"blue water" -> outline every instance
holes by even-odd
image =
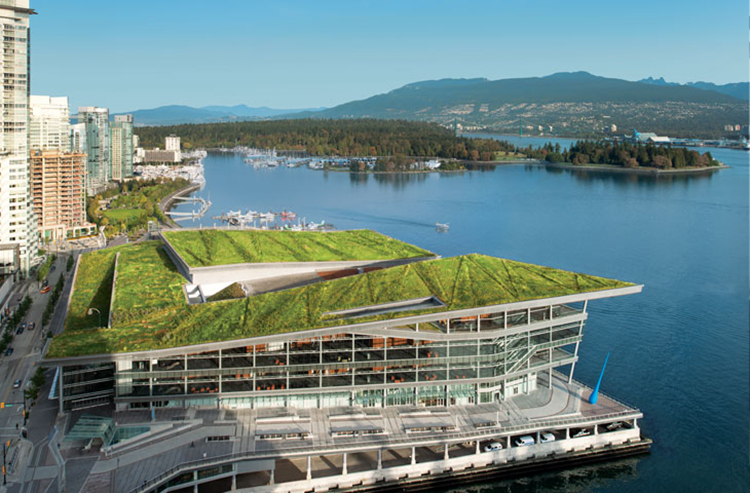
[[[232,210],[292,210],[312,221],[326,220],[340,229],[371,228],[446,256],[476,252],[645,284],[643,294],[593,302],[575,376],[586,382],[595,382],[606,352],[612,352],[601,389],[638,407],[646,414],[641,423],[644,433],[655,440],[651,456],[519,480],[474,487],[474,491],[747,491],[750,487],[748,460],[749,373],[748,300],[748,153],[712,148],[712,154],[732,168],[701,176],[656,178],[633,175],[554,170],[528,165],[509,165],[483,171],[444,174],[364,175],[296,169],[254,170],[234,155],[211,155],[205,160],[207,187],[198,194],[213,201],[209,216]],[[435,221],[451,223],[449,232],[436,232]],[[206,216],[201,222],[205,227],[216,222]]]

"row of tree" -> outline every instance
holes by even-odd
[[[150,127],[142,127],[137,130],[142,146],[158,146],[170,134],[180,135],[184,148],[211,148],[243,146],[268,149],[301,150],[315,156],[417,156],[489,161],[493,159],[496,152],[511,150],[512,145],[492,139],[481,139],[458,137],[450,130],[436,124],[416,121],[363,119],[352,120],[297,119],[254,122],[236,122]]]
[[[599,140],[593,141],[585,140],[573,143],[569,149],[562,149],[560,145],[549,143],[541,147],[520,149],[518,151],[532,158],[545,160],[552,163],[568,163],[576,165],[596,164],[615,165],[631,168],[644,167],[662,169],[677,169],[719,166],[720,162],[714,159],[710,152],[702,154],[696,151],[681,147],[659,146],[651,144],[635,144],[627,142],[616,142]]]

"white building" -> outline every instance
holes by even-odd
[[[170,135],[165,138],[165,149],[171,151],[180,151],[181,147],[180,136]]]
[[[2,93],[3,112],[0,116],[2,127],[0,134],[0,273],[10,273],[18,270],[22,273],[27,273],[36,255],[38,242],[37,222],[34,216],[31,200],[28,135],[29,105],[29,15],[36,13],[29,8],[29,0],[6,0],[0,3],[1,28],[4,45],[4,55],[0,61],[4,78],[4,89]]]
[[[70,140],[69,105],[67,97],[57,97],[30,95],[29,131],[29,146],[31,150],[55,149],[68,151],[70,147]]]

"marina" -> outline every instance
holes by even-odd
[[[322,221],[319,223],[311,222],[307,222],[305,218],[300,218],[296,213],[285,210],[281,212],[260,212],[252,210],[248,210],[244,213],[240,210],[235,211],[230,211],[219,216],[213,216],[212,219],[217,220],[230,226],[237,226],[241,228],[266,229],[280,229],[296,231],[322,231],[333,230],[336,228],[332,224]]]

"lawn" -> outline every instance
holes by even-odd
[[[146,215],[146,211],[141,209],[111,209],[103,211],[103,216],[107,218],[110,224],[116,224],[121,223],[130,224],[138,221]]]
[[[178,273],[158,242],[144,242],[85,255],[81,264],[65,332],[54,338],[47,357],[58,357],[164,348],[266,335],[340,325],[404,317],[411,315],[463,309],[631,286],[629,283],[480,255],[471,255],[419,262],[252,297],[187,306],[181,286],[185,281]],[[324,314],[335,311],[435,295],[446,305],[413,312],[395,312],[359,318],[345,319]],[[112,329],[94,329],[96,318],[84,316],[89,306],[96,306],[105,316],[116,251],[120,252],[118,263]]]
[[[208,229],[209,230],[165,231],[164,236],[190,267],[199,267],[246,263],[325,261],[370,260],[374,261],[403,258],[428,257],[435,255],[430,252],[369,230],[359,230],[322,233],[318,232],[270,231],[236,231]]]

